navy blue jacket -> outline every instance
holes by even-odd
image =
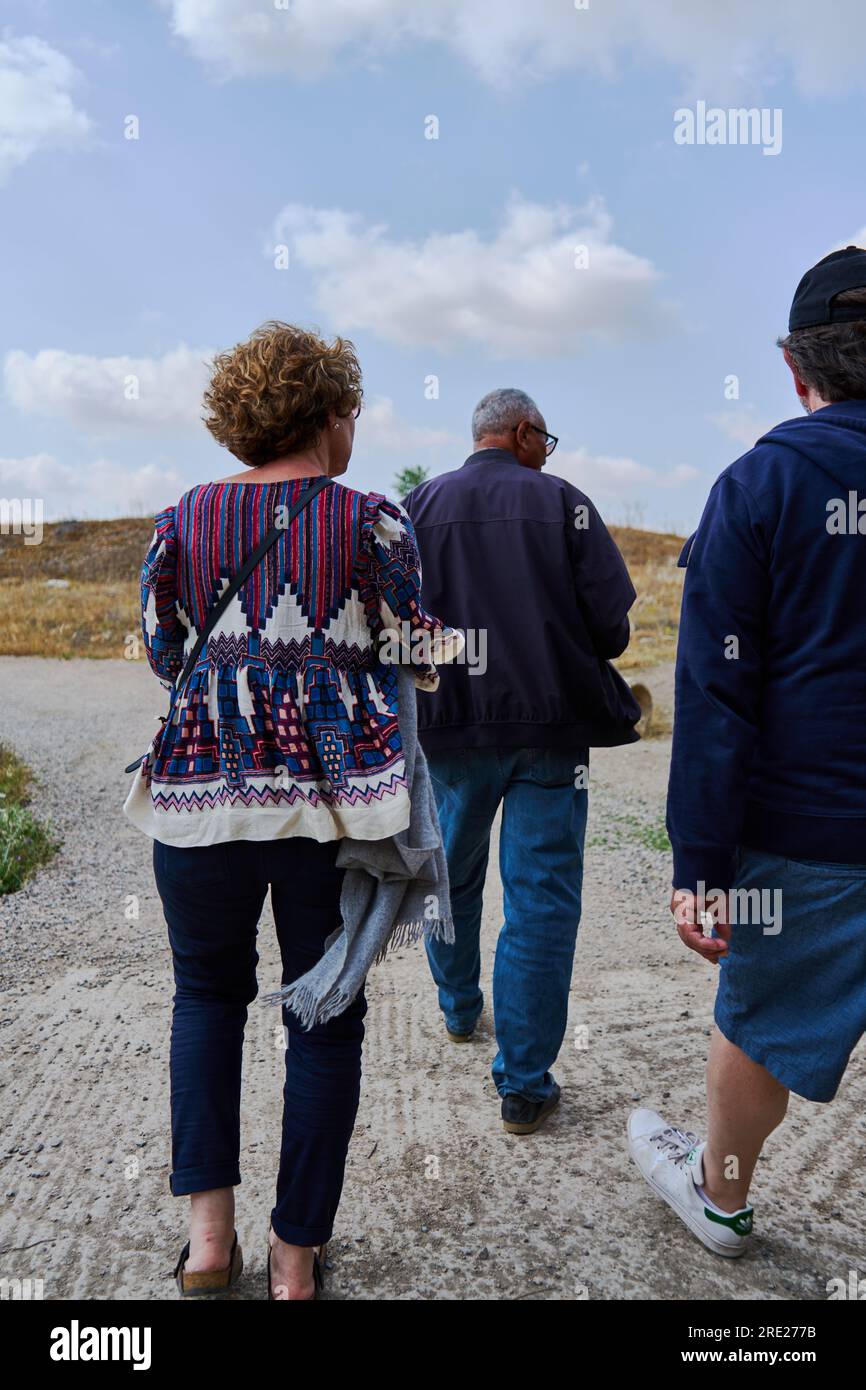
[[[620,655],[629,641],[628,611],[636,596],[622,558],[593,504],[565,479],[523,467],[507,449],[484,449],[470,456],[461,468],[421,483],[404,501],[415,528],[422,562],[422,597],[425,607],[449,624],[469,631],[462,664],[441,667],[439,690],[418,700],[419,737],[427,752],[475,746],[582,748],[634,742],[640,711],[627,685],[606,659]],[[475,632],[486,634],[486,672],[471,674],[472,642]]]
[[[668,828],[674,851],[674,887],[694,889],[701,878],[709,891],[730,888],[732,852],[738,844],[795,859],[866,863],[866,400],[831,405],[780,424],[722,473],[712,489],[697,532],[687,544],[679,563],[687,564],[677,658],[675,719],[668,803]]]

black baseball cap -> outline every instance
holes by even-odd
[[[804,274],[795,293],[789,317],[789,332],[800,328],[866,319],[866,305],[836,305],[832,302],[840,294],[853,289],[866,289],[866,250],[855,246],[849,246],[826,256]]]

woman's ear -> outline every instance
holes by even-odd
[[[347,470],[350,457],[352,452],[353,434],[351,418],[342,418],[332,411],[328,415],[323,433],[323,439],[326,457],[326,471],[330,477],[339,476]]]

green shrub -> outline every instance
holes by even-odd
[[[31,775],[25,764],[10,750],[0,745],[0,896],[17,891],[38,866],[47,862],[56,851],[58,845],[50,828],[36,818],[28,806]]]

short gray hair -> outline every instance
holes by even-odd
[[[485,395],[476,406],[472,416],[472,437],[474,443],[487,435],[500,435],[506,433],[522,419],[527,419],[540,426],[543,418],[536,404],[528,394],[518,388],[498,388]]]

